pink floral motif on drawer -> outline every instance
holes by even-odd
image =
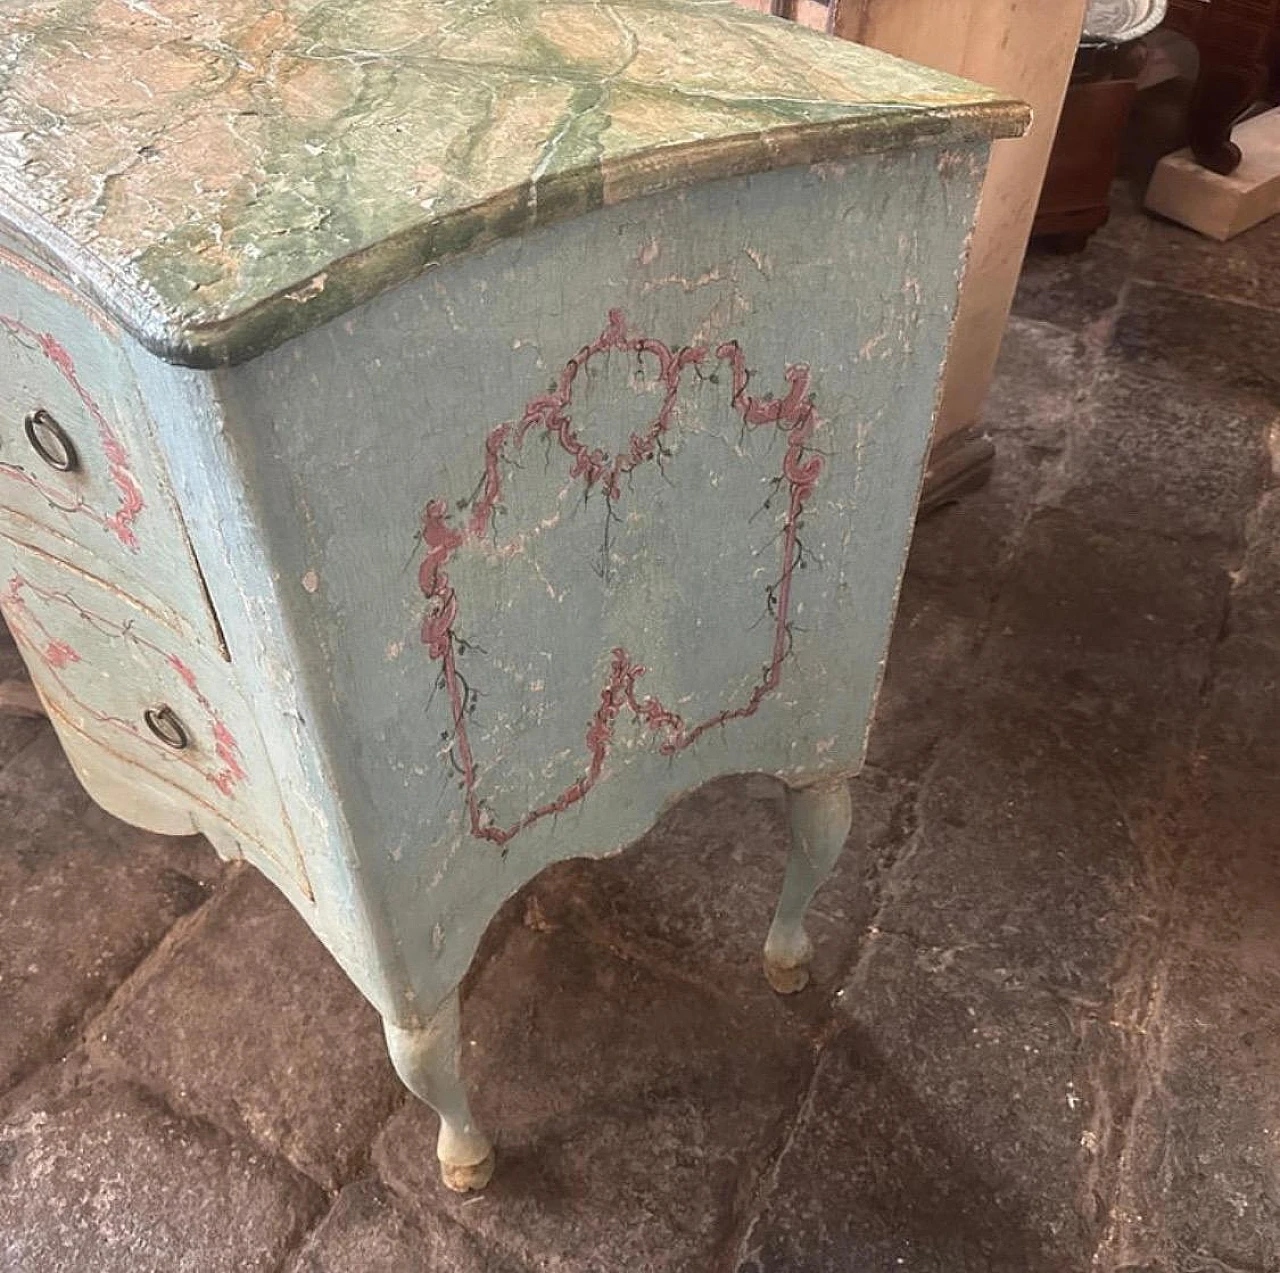
[[[81,382],[71,353],[50,333],[37,331],[15,318],[0,313],[0,328],[27,346],[35,349],[55,367],[79,399],[97,428],[100,446],[107,462],[110,479],[118,496],[118,505],[113,512],[101,512],[82,500],[69,507],[63,502],[66,498],[65,490],[52,488],[24,468],[10,463],[0,463],[0,475],[23,482],[37,490],[54,505],[66,512],[86,515],[103,526],[127,548],[137,550],[138,544],[134,524],[145,506],[142,491],[132,472],[126,450],[98,403]]]
[[[213,741],[217,767],[202,763],[202,750],[196,747],[185,758],[223,797],[231,797],[247,777],[237,741],[198,683],[196,674],[181,657],[159,648],[128,625],[88,611],[67,593],[42,588],[20,574],[14,574],[0,598],[6,622],[16,638],[43,661],[67,701],[74,702],[88,716],[99,723],[118,727],[146,742],[147,736],[135,721],[113,716],[96,708],[71,686],[67,674],[82,656],[65,637],[53,634],[27,603],[26,592],[38,597],[46,605],[58,605],[71,612],[76,623],[87,623],[119,640],[123,644],[132,644],[161,659],[167,667],[179,677],[206,718]]]

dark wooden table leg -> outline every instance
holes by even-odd
[[[1267,58],[1280,5],[1280,0],[1211,0],[1198,24],[1195,37],[1200,53],[1200,70],[1188,117],[1188,142],[1199,164],[1225,176],[1240,164],[1241,152],[1231,139],[1231,129],[1242,113],[1259,98],[1268,77]]]

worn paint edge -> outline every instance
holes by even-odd
[[[889,151],[953,145],[1022,135],[1030,124],[1030,108],[1015,99],[995,99],[959,106],[913,107],[871,103],[846,120],[813,122],[736,137],[703,139],[636,152],[618,159],[567,169],[515,187],[433,221],[422,222],[325,265],[322,272],[300,277],[273,295],[233,313],[207,318],[173,309],[150,288],[124,275],[19,201],[13,192],[0,188],[0,218],[38,261],[100,306],[155,356],[177,365],[206,370],[245,362],[350,310],[432,266],[473,252],[500,240],[604,207],[700,183]]]

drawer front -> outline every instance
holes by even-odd
[[[231,680],[231,667],[216,656],[178,643],[172,631],[119,592],[42,553],[0,538],[0,607],[74,764],[87,738],[98,759],[90,773],[77,768],[91,795],[124,819],[167,832],[201,830],[224,844],[230,835],[246,857],[267,859],[309,894],[305,871],[256,722]],[[120,792],[132,792],[133,807],[123,807]],[[109,768],[111,781],[94,776]]]
[[[217,626],[173,499],[154,454],[146,413],[117,333],[109,324],[36,269],[0,249],[0,533],[33,545],[79,569],[131,592],[148,612],[186,641],[196,640],[221,649]]]

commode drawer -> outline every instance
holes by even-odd
[[[93,754],[93,765],[76,767],[94,799],[125,819],[166,832],[201,830],[225,844],[229,835],[247,857],[266,857],[309,893],[305,873],[253,713],[230,681],[231,667],[218,657],[176,641],[173,632],[117,591],[41,553],[0,539],[0,607],[73,763],[83,754]]]
[[[173,500],[153,456],[145,412],[127,359],[111,326],[37,269],[0,250],[0,532],[33,545],[83,571],[125,589],[177,635],[220,648],[217,627]]]

